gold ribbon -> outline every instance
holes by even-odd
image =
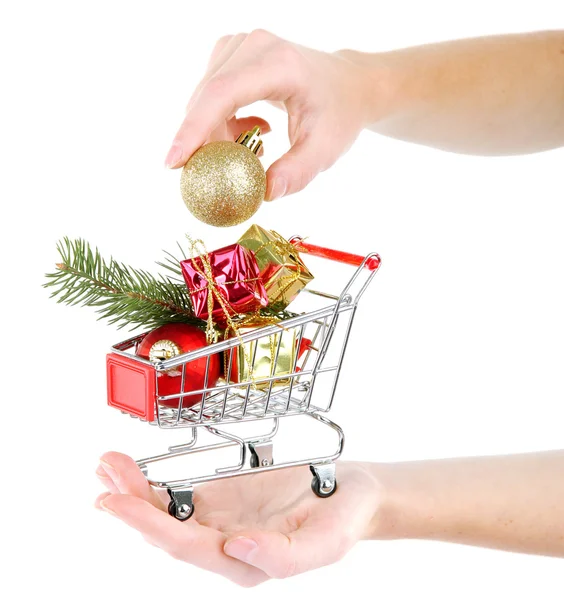
[[[207,285],[189,292],[190,294],[208,289],[207,304],[208,312],[206,330],[206,340],[209,345],[218,341],[219,334],[215,326],[212,315],[214,302],[214,298],[217,300],[224,314],[228,326],[225,331],[225,339],[227,339],[229,331],[233,331],[240,344],[244,348],[242,337],[239,331],[239,327],[255,319],[262,319],[271,323],[277,320],[273,317],[260,316],[259,308],[251,315],[236,323],[232,318],[229,309],[234,313],[236,312],[225,300],[219,290],[213,274],[210,258],[205,245],[201,239],[194,240],[188,235],[190,259],[196,272],[205,279]],[[230,284],[257,281],[259,277],[226,282],[226,284]],[[251,379],[253,375],[253,368],[249,357],[244,353]],[[195,262],[197,257],[201,258],[203,269]],[[226,357],[224,352],[224,368],[226,373]]]
[[[215,327],[212,312],[213,314],[214,298],[218,303],[223,312],[229,327],[236,331],[236,326],[231,317],[231,312],[236,313],[233,307],[229,306],[218,288],[217,283],[214,278],[210,258],[204,243],[201,239],[193,240],[188,236],[187,237],[190,243],[189,249],[190,257],[193,267],[198,274],[205,279],[206,285],[195,290],[190,290],[190,296],[191,294],[208,289],[207,302],[207,310],[208,312],[206,330],[206,340],[208,344],[217,342],[219,335]],[[229,284],[242,283],[255,281],[259,278],[252,278],[227,282],[225,283]],[[197,256],[201,259],[203,269],[200,267],[196,261]]]
[[[278,319],[260,314],[258,306],[255,312],[236,322],[232,319],[231,313],[237,313],[224,298],[219,289],[215,280],[209,255],[203,240],[199,239],[194,240],[188,235],[190,259],[195,270],[206,282],[205,286],[190,291],[190,295],[208,289],[207,308],[206,340],[209,345],[218,341],[219,335],[213,320],[213,314],[214,299],[216,299],[222,310],[227,323],[227,327],[224,333],[224,339],[228,338],[231,330],[237,338],[243,350],[244,357],[249,371],[249,377],[253,382],[253,367],[250,357],[244,349],[244,344],[238,328],[252,323],[261,326],[278,323]],[[296,253],[296,248],[272,230],[272,233],[278,239],[267,242],[259,247],[254,255],[272,244],[283,256],[284,252],[289,254]],[[283,277],[291,280],[281,289],[276,299],[280,297],[301,276],[301,268],[298,263],[297,270],[294,274]],[[275,335],[270,335],[271,377],[275,371]],[[256,281],[259,277],[225,282],[226,285]],[[224,352],[224,370],[227,378],[227,356]],[[195,260],[199,257],[201,261],[202,267]],[[286,330],[281,325],[281,330]]]

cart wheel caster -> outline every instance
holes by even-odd
[[[310,465],[310,469],[314,476],[311,485],[313,491],[319,498],[327,498],[333,495],[337,490],[337,481],[335,475],[335,463],[331,463],[326,465]]]
[[[312,481],[311,486],[313,491],[318,497],[322,498],[326,498],[332,496],[337,490],[337,481],[331,482],[328,479],[322,482],[315,476]]]
[[[272,452],[272,441],[270,440],[266,442],[256,443],[251,442],[248,444],[250,455],[250,467],[253,468],[266,467],[274,464]]]
[[[189,505],[183,504],[178,507],[175,501],[171,501],[168,506],[168,514],[174,517],[180,521],[185,521],[189,519],[193,515],[194,511],[194,505]]]
[[[168,493],[171,499],[168,505],[168,514],[180,521],[186,521],[194,514],[193,493],[193,489],[191,486],[190,488],[181,490],[167,489]]]

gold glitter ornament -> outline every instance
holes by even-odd
[[[256,154],[262,145],[259,128],[255,127],[251,131],[241,134],[235,142],[225,141],[210,142],[196,151],[183,168],[180,185],[183,199],[190,212],[202,222],[219,227],[227,227],[239,224],[249,219],[257,211],[265,197],[266,189],[266,175],[261,163]]]

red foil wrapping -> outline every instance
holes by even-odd
[[[221,297],[230,316],[251,312],[258,308],[267,306],[268,300],[264,285],[260,279],[258,266],[253,253],[239,244],[233,244],[208,253],[204,260],[209,260],[213,282],[213,287]],[[218,300],[216,293],[210,290],[210,284],[204,275],[205,267],[201,256],[181,261],[182,272],[189,291],[195,316],[202,319],[208,319],[208,295],[212,294],[213,300],[212,319],[219,324],[224,324],[227,319],[225,312]]]

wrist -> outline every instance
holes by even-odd
[[[365,539],[378,539],[382,540],[423,538],[427,536],[426,527],[433,524],[427,522],[426,514],[430,514],[423,480],[417,474],[417,469],[411,469],[411,463],[369,463],[368,468],[371,475],[378,483],[379,494],[375,500],[373,516],[368,526]]]
[[[348,63],[356,81],[355,92],[359,96],[361,103],[364,127],[369,127],[395,115],[402,103],[401,98],[402,86],[399,72],[388,58],[386,53],[370,54],[348,49],[342,49],[333,54]]]

